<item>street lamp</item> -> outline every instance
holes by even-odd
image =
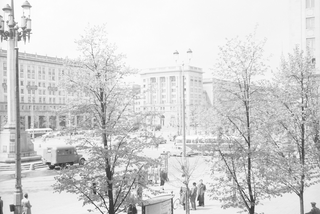
[[[186,105],[185,102],[185,87],[184,68],[184,63],[183,60],[180,66],[181,82],[181,90],[182,104],[181,109],[182,107],[182,131],[183,151],[183,167],[182,165],[184,176],[185,174],[185,180],[184,182],[186,186],[186,204],[185,202],[186,209],[186,213],[188,214],[190,213],[189,204],[188,184],[189,182],[187,161],[186,148],[186,141],[185,112]],[[175,58],[176,63],[178,63],[179,56],[179,52],[176,50],[173,54]],[[188,57],[188,61],[190,62],[192,56],[192,52],[191,49],[188,49],[187,53]]]
[[[21,158],[20,125],[20,110],[19,81],[18,58],[18,46],[17,42],[23,40],[25,43],[27,39],[30,40],[31,25],[30,10],[31,6],[29,2],[25,1],[22,5],[23,10],[23,14],[21,20],[20,27],[16,21],[15,23],[14,14],[14,2],[15,1],[11,0],[11,5],[7,4],[3,7],[4,14],[3,18],[0,14],[0,37],[1,43],[4,39],[8,42],[7,55],[7,67],[9,72],[8,89],[8,95],[7,99],[8,107],[8,120],[6,125],[8,129],[15,129],[15,179],[16,179],[14,196],[15,214],[20,214],[21,212],[22,189],[21,180]]]

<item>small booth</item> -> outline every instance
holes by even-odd
[[[142,214],[173,214],[173,195],[160,195],[162,196],[157,196],[153,198],[146,200],[142,201]]]

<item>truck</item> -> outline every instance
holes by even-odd
[[[82,165],[85,163],[85,159],[82,155],[78,154],[75,146],[69,145],[58,145],[56,146],[50,146],[43,148],[43,153],[42,160],[43,164],[44,164],[48,165],[49,169],[53,169],[57,166],[63,168],[69,165],[77,164]]]

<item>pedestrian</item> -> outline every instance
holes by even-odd
[[[311,202],[311,204],[312,208],[310,212],[306,213],[307,214],[320,214],[320,209],[316,207],[316,203],[315,202]]]
[[[133,214],[133,205],[131,204],[130,203],[127,211],[127,214]]]
[[[1,195],[0,197],[0,214],[3,214],[3,200],[1,199]]]
[[[196,205],[197,189],[196,182],[193,182],[193,185],[190,192],[190,198],[191,208],[194,210],[196,210]]]
[[[160,175],[160,179],[161,183],[160,181],[160,186],[163,186],[164,185],[166,180],[165,176],[165,172],[162,170],[161,169]]]
[[[204,194],[206,190],[206,186],[203,184],[203,180],[201,179],[199,182],[199,184],[197,190],[198,188],[198,193],[197,200],[199,204],[198,206],[203,206],[204,208]]]
[[[22,214],[31,214],[31,209],[32,205],[31,205],[29,200],[28,197],[28,193],[26,193],[25,192],[24,197],[21,201],[22,210]]]
[[[180,190],[180,202],[183,206],[184,210],[186,209],[186,205],[185,207],[186,203],[186,187],[181,187]]]
[[[135,204],[133,204],[132,213],[133,214],[137,214],[137,209]]]

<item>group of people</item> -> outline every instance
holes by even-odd
[[[22,210],[22,214],[31,214],[31,209],[32,205],[31,205],[29,200],[28,198],[28,194],[26,193],[25,192],[24,197],[21,201]],[[0,197],[0,214],[3,214],[3,202],[1,198],[1,195]]]
[[[198,206],[203,206],[204,208],[204,196],[206,189],[206,185],[204,184],[202,178],[199,182],[198,186],[194,181],[190,190],[188,190],[188,194],[191,206],[191,209],[196,210],[196,201],[198,201]],[[186,207],[186,187],[181,187],[180,192],[180,200],[184,208],[185,211]]]

